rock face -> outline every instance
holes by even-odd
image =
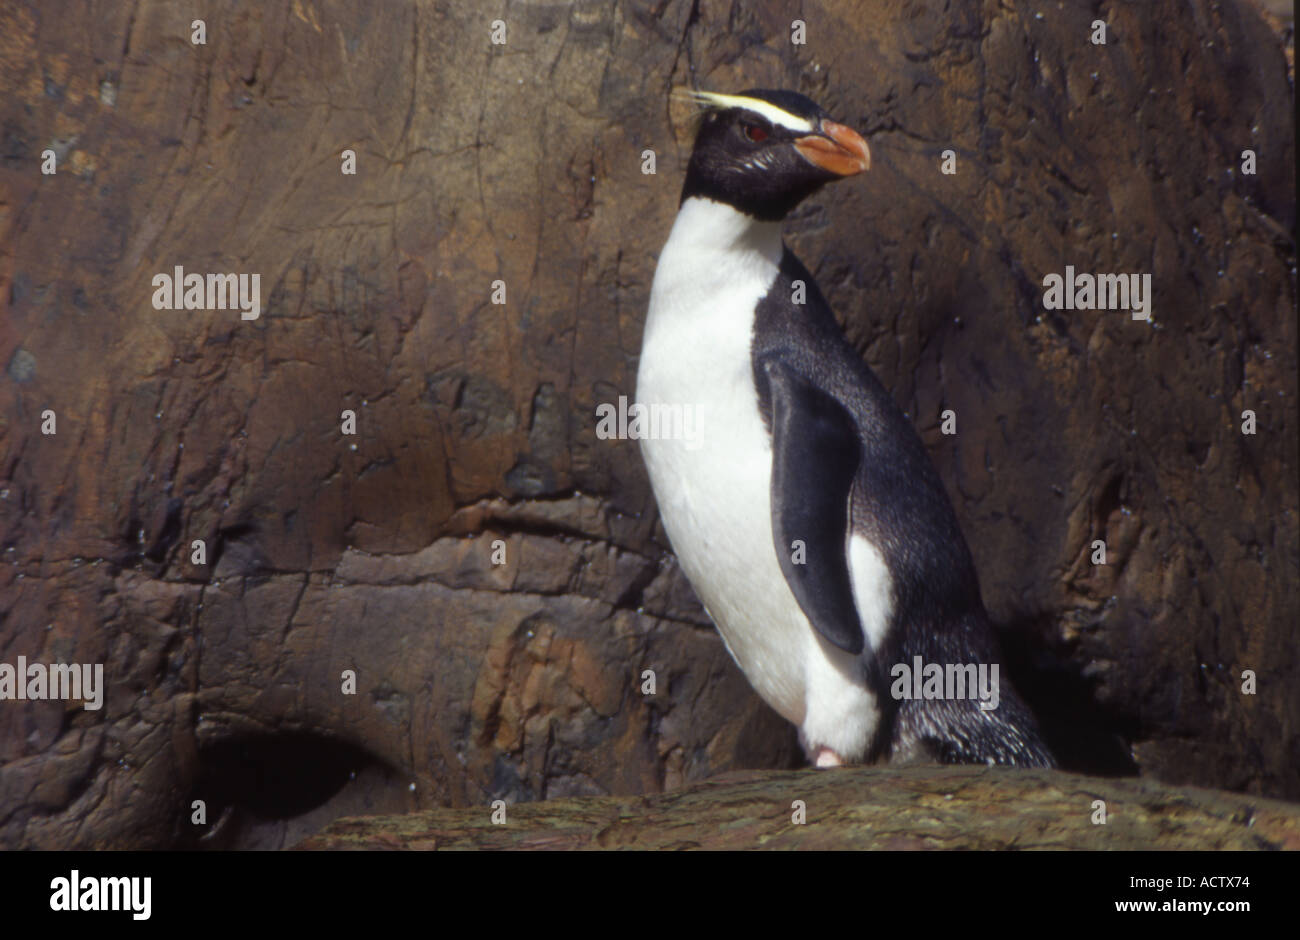
[[[289,845],[340,815],[671,789],[725,770],[798,766],[793,730],[752,695],[672,562],[635,444],[597,437],[595,408],[631,394],[654,259],[671,224],[692,128],[668,96],[672,86],[799,88],[871,140],[873,171],[812,201],[788,224],[788,240],[816,276],[857,347],[917,423],[956,504],[1011,671],[1068,768],[1300,799],[1297,460],[1293,90],[1281,41],[1251,4],[1159,1],[1106,7],[1106,44],[1093,44],[1093,4],[878,2],[869,20],[851,0],[805,5],[805,43],[794,43],[786,4],[669,0],[510,5],[502,29],[478,2],[295,0],[207,4],[202,45],[188,8],[156,0],[93,6],[55,0],[0,8],[0,660],[104,664],[105,703],[0,701],[0,846]],[[1151,320],[1117,310],[1045,310],[1044,277],[1076,272],[1151,274]],[[261,311],[154,309],[154,276],[185,272],[259,274]]]

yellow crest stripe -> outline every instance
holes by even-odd
[[[760,115],[771,123],[799,133],[811,133],[814,129],[813,124],[806,119],[791,113],[769,102],[759,99],[737,95],[731,95],[692,89],[683,89],[680,95],[711,110],[719,110],[731,108],[740,108]]]

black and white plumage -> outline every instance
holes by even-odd
[[[734,96],[693,92],[705,109],[684,182],[679,212],[656,269],[638,376],[638,403],[697,408],[702,432],[697,442],[643,437],[641,445],[665,529],[684,570],[739,666],[762,698],[797,727],[806,753],[817,766],[876,759],[1052,765],[1031,714],[1005,681],[997,708],[985,711],[975,699],[897,699],[890,695],[891,669],[897,663],[988,664],[997,662],[997,645],[981,600],[974,564],[945,491],[919,437],[890,395],[845,339],[813,278],[782,242],[780,222],[791,209],[826,183],[869,168],[867,142],[800,94],[753,89]]]

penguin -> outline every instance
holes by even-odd
[[[811,274],[782,241],[781,222],[793,208],[826,184],[870,169],[867,141],[801,93],[753,88],[738,94],[687,92],[702,110],[674,224],[656,264],[634,396],[642,414],[691,412],[698,428],[694,437],[651,425],[638,438],[663,525],[679,563],[733,658],[759,696],[798,728],[800,743],[813,767],[888,761],[1055,766],[1031,712],[999,672],[997,642],[983,604],[973,559],[944,488],[917,432],[887,390],[849,344]],[[971,694],[980,666],[997,681],[992,696]]]

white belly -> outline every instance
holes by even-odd
[[[801,724],[804,713],[804,678],[801,668],[810,627],[786,583],[775,556],[770,515],[771,452],[750,380],[748,346],[738,351],[701,337],[701,345],[714,355],[683,356],[678,351],[643,349],[637,396],[640,403],[678,403],[699,408],[699,445],[673,440],[642,440],[641,446],[664,526],[681,565],[725,640],[729,650],[761,696],[789,720]]]
[[[642,406],[667,405],[698,409],[698,440],[642,439],[641,447],[664,525],[680,564],[719,630],[731,654],[759,695],[787,719],[799,725],[806,743],[825,744],[844,754],[860,753],[875,722],[875,703],[860,682],[858,660],[823,640],[804,616],[780,569],[773,540],[770,506],[772,459],[770,439],[759,412],[751,361],[752,314],[756,304],[777,276],[781,247],[779,229],[747,222],[752,235],[724,244],[679,236],[700,232],[701,220],[691,215],[691,200],[683,208],[656,270],[638,376],[637,400]],[[739,212],[703,202],[698,214]]]

